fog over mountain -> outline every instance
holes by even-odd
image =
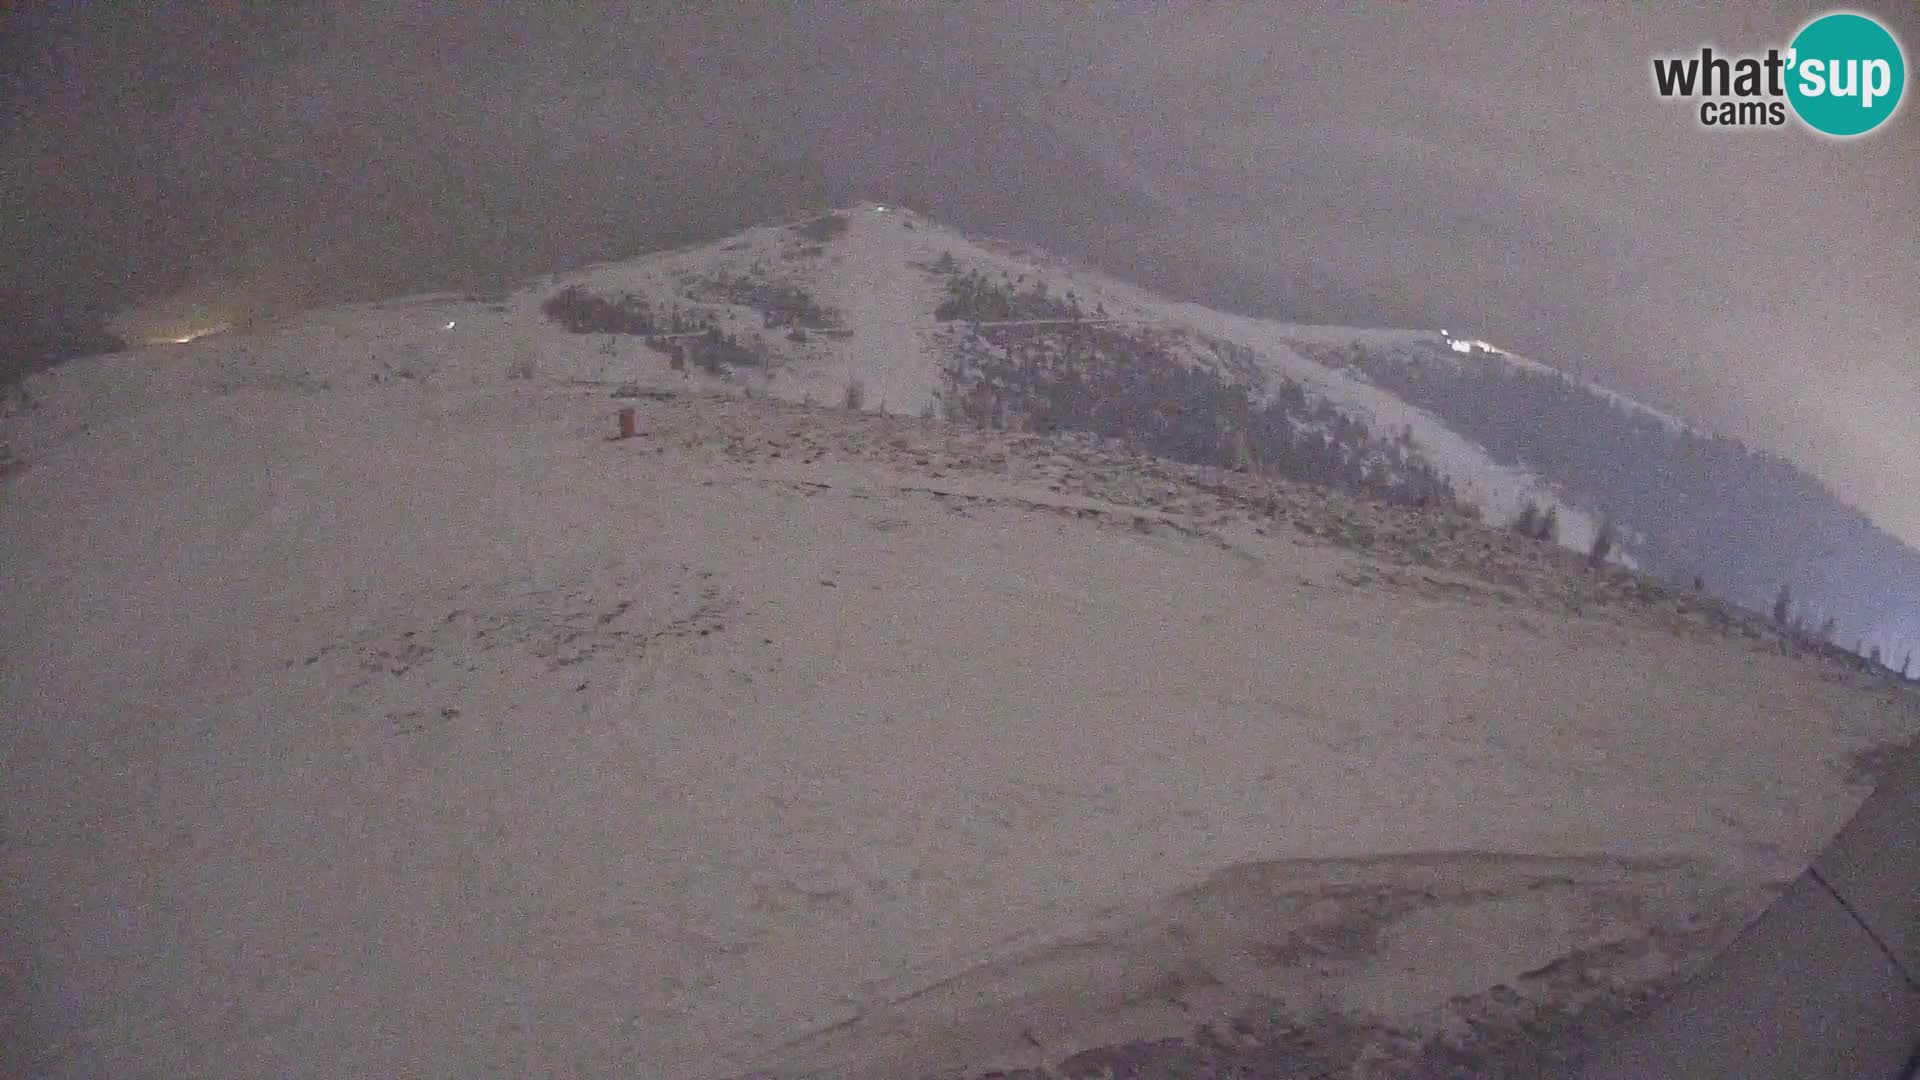
[[[430,4],[417,0],[129,3],[0,3],[0,856],[0,1076],[610,1076],[752,1078],[1742,1076],[1775,1051],[1781,1075],[1891,1075],[1911,1060],[1920,876],[1909,829],[1920,774],[1920,303],[1920,109],[1845,143],[1792,121],[1729,131],[1655,89],[1652,60],[1783,48],[1814,5],[1000,2]],[[1868,3],[1920,59],[1920,5]]]
[[[324,3],[259,7],[15,5],[0,21],[0,240],[14,256],[0,270],[0,317],[13,359],[95,348],[109,315],[193,291],[252,312],[450,287],[491,289],[549,270],[705,238],[861,197],[902,202],[969,231],[1028,238],[1170,295],[1249,315],[1348,325],[1460,328],[1800,461],[1908,543],[1920,540],[1920,500],[1912,496],[1920,309],[1911,299],[1920,132],[1910,107],[1874,136],[1842,146],[1794,129],[1711,133],[1650,89],[1649,58],[1712,44],[1731,51],[1781,44],[1818,5],[1742,9],[1485,5],[1469,13],[1408,5],[1298,10],[1265,7],[842,5],[686,11],[663,5],[574,4],[563,12]],[[1920,39],[1912,4],[1867,4],[1907,42]]]
[[[0,919],[21,943],[1,954],[0,1074],[42,1077],[476,1074],[688,1077],[1323,1076],[1556,1076],[1724,953],[1892,771],[1920,723],[1920,696],[1888,671],[1656,573],[1706,555],[1716,591],[1764,590],[1782,572],[1849,621],[1919,578],[1913,558],[1794,470],[1532,361],[1439,332],[1263,322],[1174,301],[1030,246],[965,235],[892,205],[867,205],[534,280],[504,295],[441,294],[321,308],[36,371],[0,393],[0,753],[11,769],[0,795]],[[1500,525],[1530,498],[1551,506],[1560,544]],[[1601,513],[1620,527],[1604,561],[1583,555]],[[1853,1032],[1893,1030],[1847,996]]]
[[[1899,668],[1920,643],[1920,555],[1789,461],[1457,331],[1327,327],[1247,319],[1162,297],[1032,247],[964,236],[901,207],[869,204],[540,283],[519,296],[521,312],[537,301],[547,323],[605,340],[595,355],[603,378],[628,378],[670,363],[699,376],[797,400],[835,401],[850,380],[873,398],[866,406],[1011,430],[1092,432],[1168,458],[1300,480],[1402,504],[1456,508],[1501,525],[1533,511],[1554,514],[1553,540],[1585,552],[1610,521],[1613,557],[1670,582],[1696,586],[1760,611],[1788,592],[1780,617]]]
[[[1000,431],[1092,434],[1148,454],[1473,518],[1587,554],[1606,532],[1605,561],[1736,602],[1904,671],[1920,637],[1920,556],[1792,463],[1544,364],[1453,331],[1323,326],[1253,319],[1174,300],[1032,246],[965,234],[898,205],[866,203],[658,253],[536,279],[505,295],[436,294],[239,321],[203,297],[170,312],[183,321],[124,358],[169,374],[185,393],[257,390],[327,393],[369,383],[452,385],[495,382],[632,387],[657,382],[954,421]],[[61,368],[0,394],[0,416],[30,419],[69,385]],[[129,385],[87,400],[104,413],[150,398]],[[30,462],[53,446],[25,436],[3,449]],[[106,372],[130,370],[88,363],[79,385],[96,385]],[[66,427],[43,418],[36,426],[65,439]]]

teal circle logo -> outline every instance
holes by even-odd
[[[1905,87],[1906,66],[1901,48],[1891,33],[1870,17],[1843,12],[1820,16],[1801,29],[1790,45],[1787,95],[1794,110],[1807,125],[1830,136],[1848,137],[1863,134],[1885,122],[1897,109]]]

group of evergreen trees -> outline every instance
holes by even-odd
[[[1704,570],[1727,599],[1763,610],[1781,581],[1790,580],[1843,625],[1901,640],[1920,631],[1920,557],[1794,465],[1731,439],[1673,425],[1556,372],[1537,370],[1495,357],[1462,359],[1437,342],[1414,345],[1299,345],[1300,351],[1317,361],[1360,372],[1376,385],[1438,416],[1449,426],[1484,446],[1495,460],[1548,477],[1577,504],[1606,507],[1639,526],[1633,553],[1643,569],[1681,582]]]
[[[734,335],[709,326],[705,332],[696,337],[682,339],[669,343],[668,348],[678,362],[690,362],[713,376],[722,375],[727,368],[755,367],[764,364],[766,358],[761,348],[743,342]]]
[[[1031,285],[1006,279],[996,281],[976,269],[948,275],[948,297],[936,307],[935,318],[940,321],[996,322],[1047,319],[1077,319],[1086,317],[1077,299],[1070,293],[1065,297],[1051,296],[1044,280],[1036,279]],[[950,256],[935,267],[951,266]]]
[[[1557,543],[1559,539],[1559,518],[1557,506],[1550,506],[1543,512],[1534,501],[1528,499],[1510,525],[1511,530],[1524,537],[1543,543]],[[1588,547],[1587,559],[1590,566],[1599,567],[1606,563],[1616,548],[1618,536],[1617,526],[1609,514],[1603,517]],[[1696,578],[1696,590],[1700,587]]]
[[[654,317],[650,306],[644,297],[629,292],[613,298],[599,296],[578,285],[571,285],[543,301],[542,312],[547,318],[573,333],[648,335],[663,332]]]
[[[760,313],[766,328],[797,327],[807,329],[831,329],[840,326],[838,315],[817,303],[810,294],[796,286],[763,280],[746,275],[731,275],[699,283],[689,292],[692,297],[705,302],[734,304],[753,308]]]
[[[645,298],[629,292],[612,298],[597,295],[578,285],[570,285],[542,303],[543,314],[574,334],[645,335],[649,346],[670,356],[676,370],[690,364],[716,376],[731,368],[761,366],[766,360],[764,346],[720,330],[709,311],[685,311],[675,304],[664,316],[655,313]]]
[[[1297,383],[1284,379],[1268,401],[1256,401],[1245,385],[1177,356],[1175,339],[1156,331],[1089,325],[1077,327],[989,327],[976,329],[957,345],[957,362],[950,365],[943,397],[948,417],[990,427],[1081,431],[1121,440],[1148,453],[1192,463],[1254,470],[1410,505],[1459,506],[1452,484],[1414,451],[1408,433],[1384,440],[1325,400],[1311,400]]]
[[[1543,513],[1535,502],[1528,500],[1523,505],[1521,510],[1512,524],[1512,529],[1521,535],[1542,542],[1553,543],[1558,541],[1559,522],[1557,505],[1550,507]]]

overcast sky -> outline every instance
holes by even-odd
[[[822,5],[444,4],[422,3],[12,4],[0,24],[0,341],[37,335],[193,287],[284,306],[498,284],[864,198],[903,203],[966,230],[1033,242],[1174,295],[1246,313],[1307,321],[1462,329],[1800,460],[1911,543],[1920,535],[1920,109],[1910,99],[1888,128],[1845,144],[1789,127],[1710,132],[1686,105],[1653,96],[1649,59],[1710,45],[1740,53],[1784,45],[1819,5],[1161,4]],[[1920,53],[1920,4],[1855,4],[1893,27],[1913,61]]]

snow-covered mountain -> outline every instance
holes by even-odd
[[[1170,300],[1047,253],[969,237],[901,208],[868,204],[750,230],[715,242],[552,276],[496,300],[440,295],[324,311],[153,352],[158,371],[180,350],[195,350],[186,378],[295,387],[359,381],[525,379],[722,384],[797,401],[841,402],[853,395],[866,410],[941,416],[1011,429],[1092,431],[1174,459],[1247,468],[1405,503],[1456,506],[1494,522],[1513,521],[1529,504],[1553,513],[1560,544],[1586,551],[1604,518],[1615,521],[1615,560],[1764,609],[1789,585],[1794,615],[1813,627],[1830,618],[1841,643],[1879,647],[1894,667],[1920,642],[1920,557],[1794,467],[1545,365],[1446,331],[1315,327],[1248,318]]]
[[[1829,842],[1920,726],[1920,698],[1834,649],[1805,648],[1758,617],[1447,511],[1395,503],[1579,497],[1570,474],[1537,470],[1444,392],[1473,368],[1533,370],[1428,334],[1281,327],[1168,304],[1089,272],[967,241],[909,216],[865,210],[546,281],[496,301],[439,296],[332,311],[41,371],[0,402],[0,916],[0,1076],[508,1075],[875,1078],[1006,1075],[1558,1076],[1608,1026],[1709,963]],[[994,424],[1107,430],[1164,453],[1136,454],[1115,439],[988,430]],[[876,413],[882,404],[986,420],[979,426]],[[1387,502],[1274,478],[1265,470],[1362,488]],[[868,411],[767,400],[766,392],[841,406],[859,382]]]

